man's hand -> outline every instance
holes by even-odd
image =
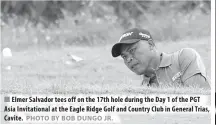
[[[145,85],[149,86],[149,84],[150,78],[144,75],[143,74],[143,79],[141,85]]]
[[[159,85],[157,81],[157,79],[155,75],[152,77],[151,78],[144,75],[143,76],[142,85],[146,85],[152,87],[158,87]]]

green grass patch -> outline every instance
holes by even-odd
[[[123,64],[123,60],[120,58],[113,58],[111,55],[111,50],[112,44],[107,44],[109,45],[94,47],[87,47],[73,46],[60,49],[55,48],[50,50],[34,48],[28,49],[24,51],[19,51],[17,52],[12,50],[13,56],[11,60],[2,59],[2,84],[1,93],[16,93],[27,94],[32,93],[37,94],[47,94],[45,93],[54,94],[91,94],[89,93],[98,94],[105,94],[110,93],[114,94],[121,93],[125,94],[130,93],[150,94],[154,93],[173,94],[210,94],[211,90],[205,90],[197,88],[149,88],[145,85],[141,86],[142,77],[136,75],[132,72]],[[185,47],[191,47],[197,50],[202,57],[208,73],[209,78],[211,73],[210,38],[205,39],[200,39],[177,42],[178,43],[170,42],[157,43],[157,48],[162,51],[167,52],[172,52]],[[65,65],[65,61],[69,60],[68,53],[76,55],[83,58],[83,61],[69,65]],[[12,70],[5,70],[6,65],[12,65]]]

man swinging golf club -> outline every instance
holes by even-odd
[[[148,86],[181,86],[205,88],[209,88],[210,86],[207,77],[205,67],[203,63],[199,54],[193,49],[189,48],[185,48],[170,54],[158,51],[150,34],[147,30],[136,28],[134,28],[127,31],[120,37],[119,42],[115,44],[112,48],[112,56],[115,57],[121,56],[124,60],[125,65],[132,71],[138,75],[142,75],[146,78],[149,78]]]

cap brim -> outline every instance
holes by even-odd
[[[117,43],[112,47],[112,51],[110,52],[112,52],[112,56],[115,57],[117,57],[121,55],[121,45],[124,44],[131,44],[139,41],[141,39],[132,39],[130,40],[126,40],[119,43]]]

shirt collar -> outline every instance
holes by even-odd
[[[162,67],[166,67],[171,65],[172,63],[171,54],[168,54],[163,52],[162,54],[162,58],[161,62],[159,66],[159,68]]]

